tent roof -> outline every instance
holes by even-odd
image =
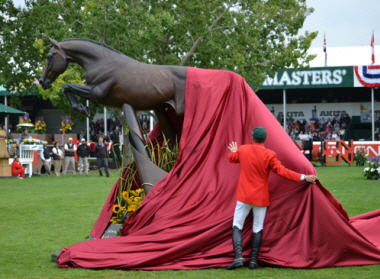
[[[0,104],[0,115],[3,116],[8,114],[17,115],[25,115],[26,112],[10,107],[3,104]]]
[[[11,95],[10,92],[7,91],[3,85],[0,85],[0,96],[10,96]]]

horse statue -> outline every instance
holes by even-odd
[[[68,84],[64,87],[64,91],[73,109],[89,117],[92,113],[89,107],[85,107],[76,96],[110,107],[122,108],[130,131],[129,137],[139,174],[144,185],[152,185],[159,181],[166,173],[150,162],[143,138],[140,126],[136,116],[135,110],[154,110],[160,125],[160,129],[169,142],[174,143],[176,135],[166,113],[167,106],[173,107],[177,115],[184,116],[184,106],[187,67],[179,66],[166,66],[145,64],[132,59],[103,43],[88,39],[76,38],[74,39],[66,39],[58,42],[50,38],[51,49],[47,56],[47,62],[39,81],[44,90],[50,88],[59,75],[65,72],[70,62],[78,63],[86,72],[85,81],[86,85]],[[149,171],[146,170],[149,164]]]

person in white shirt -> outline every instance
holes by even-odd
[[[71,136],[68,140],[70,141],[64,145],[65,155],[65,162],[63,171],[62,173],[64,177],[65,176],[69,165],[70,164],[72,168],[73,177],[74,176],[76,175],[75,166],[75,162],[74,155],[77,149],[76,145],[72,143],[73,138],[72,140]]]
[[[299,135],[299,139],[301,140],[305,140],[309,137],[307,135],[302,132],[304,131],[301,131]]]
[[[54,172],[57,177],[61,176],[60,175],[61,167],[61,161],[63,158],[63,153],[61,149],[59,147],[59,143],[57,142],[55,142],[52,150],[53,156],[53,160]]]
[[[334,131],[331,137],[333,141],[334,140],[340,140],[340,138],[338,134]]]
[[[46,174],[46,176],[50,177],[51,175],[51,159],[50,152],[47,146],[47,142],[45,140],[43,143],[43,148],[40,152],[40,156],[43,162],[45,168]]]

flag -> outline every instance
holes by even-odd
[[[372,48],[372,57],[371,55],[372,64],[375,64],[375,60],[374,45],[374,34],[373,32],[371,40],[370,45]]]
[[[326,37],[324,33],[324,39],[323,50],[325,54],[325,67],[327,67],[327,50],[326,41]]]

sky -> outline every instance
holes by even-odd
[[[316,48],[323,48],[323,36],[326,34],[327,47],[369,46],[373,30],[375,35],[375,40],[380,46],[380,0],[306,0],[307,6],[316,9],[313,13],[306,18],[304,26],[300,31],[304,34],[304,31],[318,31],[318,36],[313,42],[311,47]]]

